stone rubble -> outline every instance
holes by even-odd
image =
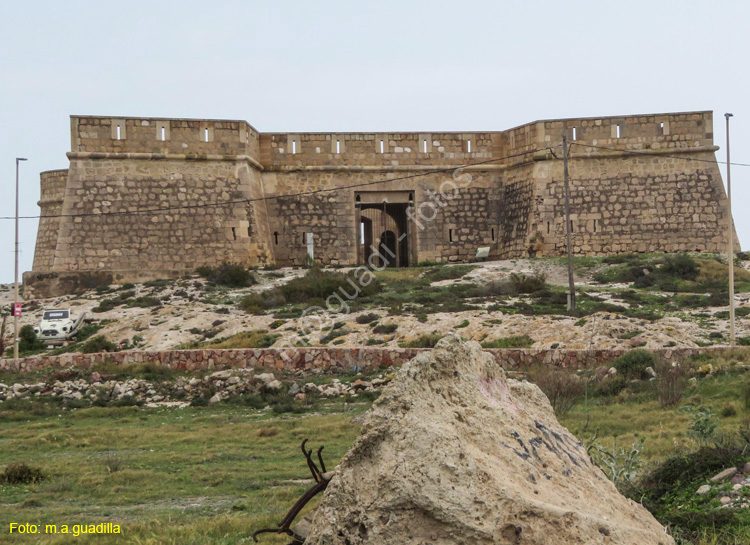
[[[720,472],[709,479],[709,484],[705,484],[699,487],[696,491],[696,495],[703,496],[708,496],[712,499],[718,499],[721,504],[720,508],[736,509],[743,508],[750,508],[750,462],[747,462],[741,470],[736,467],[730,467]]]
[[[218,371],[204,377],[182,377],[157,383],[135,378],[124,380],[107,379],[98,372],[91,373],[88,379],[80,378],[72,380],[51,380],[47,382],[0,384],[0,410],[3,401],[31,397],[56,397],[65,402],[87,399],[97,404],[132,403],[148,407],[161,405],[183,407],[189,405],[195,398],[208,397],[208,404],[221,402],[235,395],[254,394],[265,392],[282,392],[286,387],[272,372],[255,375],[252,369],[232,369]],[[350,383],[335,379],[330,383],[320,385],[310,382],[301,386],[294,381],[288,389],[288,394],[303,400],[306,394],[314,393],[323,397],[356,396],[363,391],[372,392],[377,391],[390,381],[391,375],[367,381],[358,379]]]

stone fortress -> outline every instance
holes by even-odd
[[[45,297],[106,284],[176,276],[225,261],[253,265],[302,265],[310,260],[329,265],[361,264],[407,266],[423,261],[458,262],[474,259],[480,247],[489,259],[560,255],[566,250],[562,144],[563,130],[571,143],[569,156],[572,247],[577,256],[638,252],[720,252],[726,250],[726,197],[714,152],[712,111],[695,112],[538,121],[500,132],[346,133],[260,133],[245,121],[71,116],[70,168],[41,173],[41,212],[33,269],[23,275],[27,297]]]

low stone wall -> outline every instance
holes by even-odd
[[[260,368],[282,372],[304,374],[345,372],[352,370],[357,366],[364,370],[386,366],[399,366],[427,349],[389,348],[368,347],[364,348],[309,348],[287,350],[275,348],[257,349],[219,349],[156,351],[127,351],[111,353],[81,354],[69,354],[23,358],[19,360],[17,368],[12,359],[0,359],[0,370],[29,371],[47,368],[63,368],[71,366],[86,368],[105,363],[119,365],[135,363],[156,363],[173,369],[190,370],[235,368]],[[537,363],[572,368],[602,364],[615,358],[627,351],[622,349],[601,350],[487,349],[501,366],[508,368],[531,365]],[[666,349],[653,351],[670,360],[680,359],[699,353],[727,350],[727,347]]]

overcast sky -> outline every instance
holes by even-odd
[[[21,168],[21,216],[39,215],[39,171],[68,167],[70,114],[245,119],[262,132],[282,131],[456,131],[503,130],[538,119],[701,110],[713,110],[718,160],[725,160],[724,112],[732,112],[732,162],[750,163],[750,109],[748,105],[748,69],[750,2],[743,1],[570,1],[366,1],[235,1],[125,2],[87,1],[3,2],[0,26],[0,216],[14,216],[15,156],[30,158]],[[750,247],[750,167],[737,166],[732,169],[734,212],[741,245]],[[0,219],[0,282],[13,282],[13,220]],[[21,272],[31,270],[38,219],[20,221]]]

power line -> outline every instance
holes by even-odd
[[[316,194],[356,188],[417,178],[454,171],[464,168],[483,165],[520,157],[545,150],[552,152],[551,148],[538,148],[520,153],[473,163],[453,166],[421,173],[413,174],[391,179],[381,179],[369,182],[299,192],[295,193],[244,199],[223,201],[212,203],[191,205],[173,206],[137,210],[95,213],[67,214],[25,216],[21,216],[17,219],[64,218],[72,218],[92,216],[118,216],[144,214],[182,210],[216,207],[287,198],[305,196]],[[12,220],[16,217],[0,217],[0,220]]]
[[[688,161],[712,163],[713,164],[727,164],[727,161],[722,161],[705,159],[701,159],[690,157],[686,157],[683,155],[677,155],[662,153],[654,154],[653,151],[629,150],[599,146],[575,142],[570,142],[569,145],[577,145],[575,146],[604,150],[613,151],[635,155],[666,157],[682,159]],[[746,163],[740,163],[730,162],[731,166],[739,166],[750,167],[750,164]],[[694,151],[689,148],[683,148],[687,151]]]

